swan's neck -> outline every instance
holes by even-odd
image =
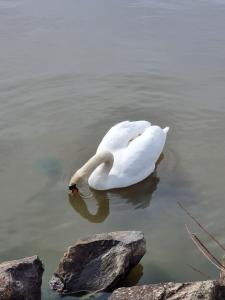
[[[100,164],[104,163],[104,170],[107,174],[109,172],[112,167],[114,159],[113,160],[113,156],[110,152],[106,151],[102,151],[102,152],[96,154],[92,157],[77,171],[81,176],[82,177],[88,180],[88,179],[91,174]]]
[[[113,165],[114,159],[113,154],[107,151],[103,151],[96,154],[87,161],[72,177],[70,182],[71,184],[76,183],[78,187],[78,188],[82,193],[81,189],[83,189],[83,187],[88,185],[88,179],[94,170],[100,165],[104,163],[102,171],[104,173],[107,175],[111,169]]]

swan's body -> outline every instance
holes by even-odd
[[[152,126],[148,121],[136,121],[134,122],[124,121],[113,126],[104,137],[98,147],[95,155],[80,169],[75,173],[70,182],[70,186],[76,184],[79,190],[83,184],[88,181],[89,186],[97,190],[106,190],[116,188],[120,188],[129,186],[141,181],[151,174],[155,170],[155,165],[162,151],[165,144],[167,134],[169,127],[163,129],[158,126]]]

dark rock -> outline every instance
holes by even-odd
[[[37,300],[41,299],[41,291],[42,275],[44,270],[41,260],[36,256],[29,257],[12,261],[4,262],[0,264],[0,300]]]
[[[219,283],[218,292],[217,290],[218,299],[225,299],[225,270],[221,270],[220,272]],[[225,256],[223,256],[223,258],[221,262],[222,265],[225,266]]]
[[[122,232],[117,232],[97,234],[89,237],[78,240],[74,246],[70,247],[61,260],[57,270],[54,274],[50,282],[50,287],[54,290],[58,291],[61,295],[69,295],[82,292],[87,293],[93,292],[108,291],[112,289],[117,283],[127,275],[130,269],[138,263],[145,253],[146,249],[146,243],[142,232],[132,231],[120,231]]]
[[[163,300],[167,299],[174,300],[210,300],[224,300],[225,296],[224,289],[223,290],[217,281],[208,280],[210,281],[201,281],[186,283],[167,283],[146,285],[140,286],[136,286],[128,288],[120,288],[114,291],[112,295],[109,298],[109,300]]]
[[[225,270],[221,270],[220,273],[219,281],[222,286],[225,286]],[[223,256],[221,263],[225,268],[225,256]]]

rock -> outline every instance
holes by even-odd
[[[224,288],[221,289],[221,287],[217,281],[207,280],[209,281],[201,281],[185,283],[171,283],[153,284],[140,286],[136,286],[128,288],[120,288],[114,291],[112,295],[109,298],[109,300],[163,300],[167,299],[174,300],[210,300],[225,300],[225,295]]]
[[[225,271],[221,270],[220,273],[219,281],[222,286],[225,286]],[[224,267],[225,265],[225,256],[223,256],[221,263]]]
[[[217,299],[225,299],[225,270],[221,270],[220,272],[219,281],[220,288],[218,288],[218,294],[217,292],[219,298]],[[224,267],[225,265],[225,256],[223,256],[221,263]]]
[[[4,262],[0,264],[0,300],[37,300],[41,299],[41,290],[42,276],[44,269],[42,263],[38,257],[39,256],[33,256],[17,260]]]
[[[225,287],[221,286],[218,281],[214,280],[209,280],[207,281],[199,281],[184,283],[175,283],[171,282],[156,284],[152,284],[140,286],[136,286],[128,288],[120,288],[114,291],[108,300],[167,300],[165,299],[174,300],[211,300],[225,300]]]
[[[70,295],[78,293],[88,293],[104,291],[109,291],[122,279],[127,275],[130,269],[138,263],[146,252],[146,243],[142,232],[134,231],[122,231],[117,232],[97,234],[89,237],[78,240],[74,246],[69,247],[61,260],[59,265],[50,282],[50,287],[62,295]]]

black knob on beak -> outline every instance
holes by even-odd
[[[78,187],[77,189],[76,184],[73,184],[69,186],[69,190],[74,191],[76,190],[78,193]]]

